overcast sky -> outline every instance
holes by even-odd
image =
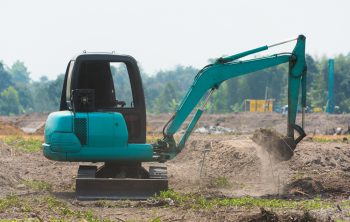
[[[10,65],[17,60],[23,61],[31,73],[32,79],[38,79],[41,75],[46,75],[53,80],[58,74],[63,73],[70,58],[84,50],[91,51],[115,51],[121,54],[129,54],[136,58],[141,66],[147,73],[151,74],[161,69],[170,69],[178,64],[195,66],[199,68],[207,64],[208,59],[230,54],[272,43],[302,34],[307,37],[307,53],[318,56],[326,55],[331,56],[342,53],[347,55],[350,51],[350,0],[239,0],[218,0],[214,1],[198,0],[178,0],[174,1],[160,0],[126,0],[122,1],[114,0],[109,1],[105,0],[92,1],[86,0],[29,0],[0,0],[0,22],[1,26],[0,43],[0,58],[5,64]],[[292,49],[292,45],[287,49]]]

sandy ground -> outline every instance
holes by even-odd
[[[299,144],[291,160],[283,162],[276,162],[260,147],[251,140],[251,132],[260,127],[282,127],[284,120],[281,116],[269,114],[265,116],[244,114],[239,118],[228,115],[214,115],[210,119],[207,115],[201,125],[217,123],[224,126],[242,130],[239,134],[221,135],[208,135],[194,134],[188,142],[184,150],[174,159],[164,164],[168,167],[169,181],[170,188],[180,193],[199,193],[207,198],[220,197],[237,197],[246,196],[287,199],[307,199],[317,197],[336,203],[346,200],[350,200],[350,144],[346,142],[314,142],[309,140],[303,141]],[[43,196],[51,195],[67,205],[74,210],[91,210],[98,219],[109,219],[113,221],[150,221],[155,218],[160,218],[160,221],[263,221],[264,212],[256,207],[245,208],[239,207],[222,207],[211,209],[190,209],[180,206],[167,207],[150,205],[147,201],[113,202],[113,206],[108,206],[95,201],[76,201],[74,194],[74,182],[79,163],[68,163],[51,161],[42,156],[41,152],[30,153],[21,151],[7,145],[0,141],[0,199],[10,195],[34,199]],[[325,131],[334,127],[346,127],[349,122],[349,116],[339,115],[339,119],[332,116],[313,117],[314,121],[307,122],[310,126],[309,133],[316,130]],[[0,211],[0,218],[33,218],[39,220],[49,220],[58,216],[52,214],[44,204],[34,213],[16,209]],[[310,212],[315,221],[331,221],[339,217],[345,221],[350,221],[350,214],[349,209],[333,209],[314,210]],[[274,213],[279,216],[279,221],[302,221],[297,219],[292,220],[293,215],[303,215],[305,211],[298,209],[273,209]],[[9,118],[1,117],[0,134],[7,132],[17,133],[20,121]],[[35,189],[27,185],[28,181],[43,181],[52,187],[49,191]],[[158,119],[151,115],[148,128],[157,132],[159,119],[165,120],[167,116],[162,116]],[[223,178],[228,181],[227,186],[217,186],[216,182],[218,178]],[[271,121],[276,124],[270,126]],[[260,120],[261,125],[257,126]]]

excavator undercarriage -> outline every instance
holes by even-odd
[[[78,175],[76,179],[76,195],[79,200],[113,199],[146,199],[168,189],[168,184],[167,171],[166,167],[157,167],[153,166],[149,167],[149,171],[142,167],[140,163],[128,163],[124,164],[106,163],[101,167],[93,166],[87,166],[83,165],[79,166]]]

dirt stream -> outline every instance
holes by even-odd
[[[308,199],[316,196],[331,201],[335,204],[350,197],[350,145],[346,143],[322,143],[310,141],[303,141],[299,143],[292,158],[284,162],[277,161],[263,149],[251,140],[252,134],[234,135],[207,135],[193,134],[182,152],[174,159],[164,164],[152,163],[144,165],[159,165],[168,167],[169,181],[170,188],[180,193],[198,193],[207,198],[236,197],[247,196],[270,198],[293,199]],[[29,153],[21,151],[7,145],[0,141],[0,198],[4,198],[10,194],[31,198],[35,198],[39,196],[52,195],[75,210],[91,210],[99,219],[110,219],[114,221],[147,221],[158,217],[163,221],[331,221],[336,218],[341,218],[345,221],[350,221],[350,214],[349,209],[330,209],[314,210],[307,213],[299,209],[275,209],[271,211],[254,207],[247,208],[239,207],[222,207],[211,209],[189,209],[179,206],[165,207],[150,206],[144,201],[121,202],[119,207],[118,201],[114,202],[114,207],[101,206],[99,201],[76,201],[74,194],[74,182],[79,163],[73,163],[57,162],[48,160],[39,152]],[[0,211],[0,218],[27,218],[34,215],[14,209],[9,211]],[[33,189],[26,185],[26,181],[43,181],[52,186],[51,191],[41,191]],[[35,213],[42,218],[56,217],[45,210],[47,206],[42,206],[42,210]],[[15,131],[16,123],[13,123],[11,129]],[[0,124],[4,128],[8,129],[6,124]]]

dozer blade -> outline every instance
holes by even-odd
[[[294,140],[293,138],[280,135],[280,134],[273,130],[267,129],[260,129],[256,131],[255,131],[252,139],[255,143],[259,145],[265,150],[275,159],[279,161],[285,161],[291,159],[294,153],[297,144]]]
[[[149,198],[159,193],[168,189],[168,179],[134,179],[102,178],[76,178],[76,195],[79,200],[88,200],[107,199],[112,200],[127,199],[140,200]]]
[[[150,178],[145,179],[131,178],[96,178],[97,166],[80,166],[78,172],[78,176],[76,179],[76,195],[77,199],[82,200],[99,200],[103,199],[108,200],[118,200],[122,199],[139,200],[146,199],[156,195],[163,191],[168,190],[168,182],[166,174],[166,169],[150,167]],[[159,171],[163,172],[163,175],[158,176],[153,173]]]

